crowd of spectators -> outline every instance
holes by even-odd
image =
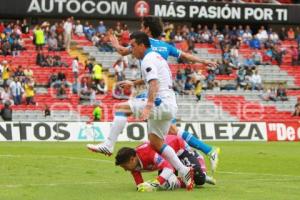
[[[28,67],[27,66],[24,70],[22,66],[15,67],[10,63],[12,62],[8,62],[4,59],[0,65],[0,69],[1,79],[3,82],[3,89],[1,93],[1,97],[2,104],[6,105],[19,105],[23,103],[23,102],[27,104],[27,105],[31,104],[35,104],[34,98],[35,94],[33,75],[33,71]]]
[[[195,95],[197,101],[201,100],[202,89],[212,89],[219,87],[234,89],[241,88],[262,91],[261,98],[267,101],[284,101],[288,100],[284,86],[280,84],[277,89],[264,87],[262,78],[258,72],[256,65],[270,64],[274,61],[281,66],[284,55],[289,53],[292,57],[292,65],[299,65],[299,57],[300,32],[299,27],[286,29],[282,28],[278,33],[269,28],[267,31],[263,25],[258,29],[257,33],[252,30],[250,26],[226,26],[221,30],[214,24],[211,28],[206,25],[193,27],[182,25],[175,26],[170,23],[166,23],[162,39],[173,45],[184,43],[183,50],[194,54],[198,53],[195,47],[195,43],[210,43],[222,52],[221,59],[215,61],[219,64],[215,67],[209,67],[200,69],[188,67],[178,70],[174,82],[174,89],[179,94],[188,94]],[[47,21],[33,28],[33,41],[36,46],[37,51],[36,64],[43,67],[69,67],[61,59],[58,53],[53,55],[43,53],[43,49],[46,44],[49,51],[59,51],[70,50],[71,37],[73,33],[79,36],[85,36],[102,52],[113,52],[114,50],[110,44],[109,35],[113,34],[117,36],[121,45],[128,46],[130,32],[127,25],[119,22],[113,27],[107,27],[103,21],[99,21],[98,26],[94,26],[88,22],[83,25],[80,20],[75,21],[72,17],[50,25]],[[75,82],[70,84],[66,79],[66,75],[61,71],[54,70],[49,79],[49,86],[53,86],[57,92],[57,98],[66,98],[69,89],[80,95],[80,100],[88,100],[93,106],[97,104],[97,95],[102,95],[108,92],[107,85],[102,73],[102,66],[90,60],[86,60],[85,67],[89,74],[85,77],[80,77],[79,60],[76,56],[71,64]],[[24,102],[28,104],[35,104],[34,97],[35,93],[32,72],[27,72],[20,66],[15,69],[8,67],[9,63],[5,61],[0,66],[4,88],[1,94],[1,102],[6,105],[18,105]],[[28,34],[30,28],[25,19],[22,23],[18,22],[5,24],[0,22],[0,54],[17,56],[21,50],[25,50],[22,34]],[[126,56],[117,60],[110,69],[117,83],[126,79],[135,80],[140,77],[139,62],[130,56]],[[131,93],[130,89],[120,87],[116,85],[113,89],[113,97],[119,99],[128,99]],[[224,86],[215,77],[219,75],[231,75],[235,73],[237,77],[236,84]],[[239,48],[246,45],[253,49],[253,53],[241,59]],[[292,41],[296,40],[299,44],[284,49],[281,44],[285,40]]]
[[[0,22],[0,55],[9,56],[7,55],[17,56],[19,55],[21,51],[26,50],[25,47],[24,41],[21,34],[25,34],[29,32],[28,27],[26,20],[22,21],[24,22],[22,24],[18,19],[16,22],[12,22],[8,23]]]

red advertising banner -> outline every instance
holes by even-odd
[[[267,123],[267,129],[268,141],[300,141],[300,121],[296,121],[292,122],[288,122],[272,123]]]

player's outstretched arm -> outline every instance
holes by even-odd
[[[118,40],[115,35],[114,36],[113,34],[109,36],[109,38],[113,47],[115,48],[120,55],[125,56],[130,54],[131,53],[131,49],[129,48],[124,47],[120,45]]]
[[[202,63],[206,65],[208,65],[212,67],[216,67],[217,65],[217,63],[206,59],[201,59],[196,56],[193,55],[189,53],[183,52],[182,51],[180,56],[183,60],[184,59],[193,63]]]

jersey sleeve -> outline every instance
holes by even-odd
[[[178,58],[180,57],[182,52],[180,52],[182,51],[173,46],[169,44],[167,44],[168,46],[167,47],[169,51],[169,55],[173,57]]]
[[[131,173],[135,181],[136,185],[140,185],[139,184],[144,182],[142,175],[140,171],[132,171]]]
[[[158,79],[158,74],[157,69],[153,62],[152,63],[151,59],[147,59],[142,62],[142,67],[143,73],[145,76],[145,80],[148,82],[152,80]],[[156,57],[152,57],[153,59]]]

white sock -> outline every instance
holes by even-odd
[[[173,167],[178,171],[182,173],[186,172],[187,169],[188,168],[184,166],[177,156],[174,150],[169,146],[165,144],[160,152],[161,152],[161,154],[166,160],[170,162]]]
[[[113,149],[115,144],[118,138],[119,134],[121,134],[125,126],[127,121],[127,117],[124,115],[125,116],[116,115],[114,118],[112,126],[110,130],[109,136],[108,137],[105,142],[108,146],[112,148],[113,151]]]

